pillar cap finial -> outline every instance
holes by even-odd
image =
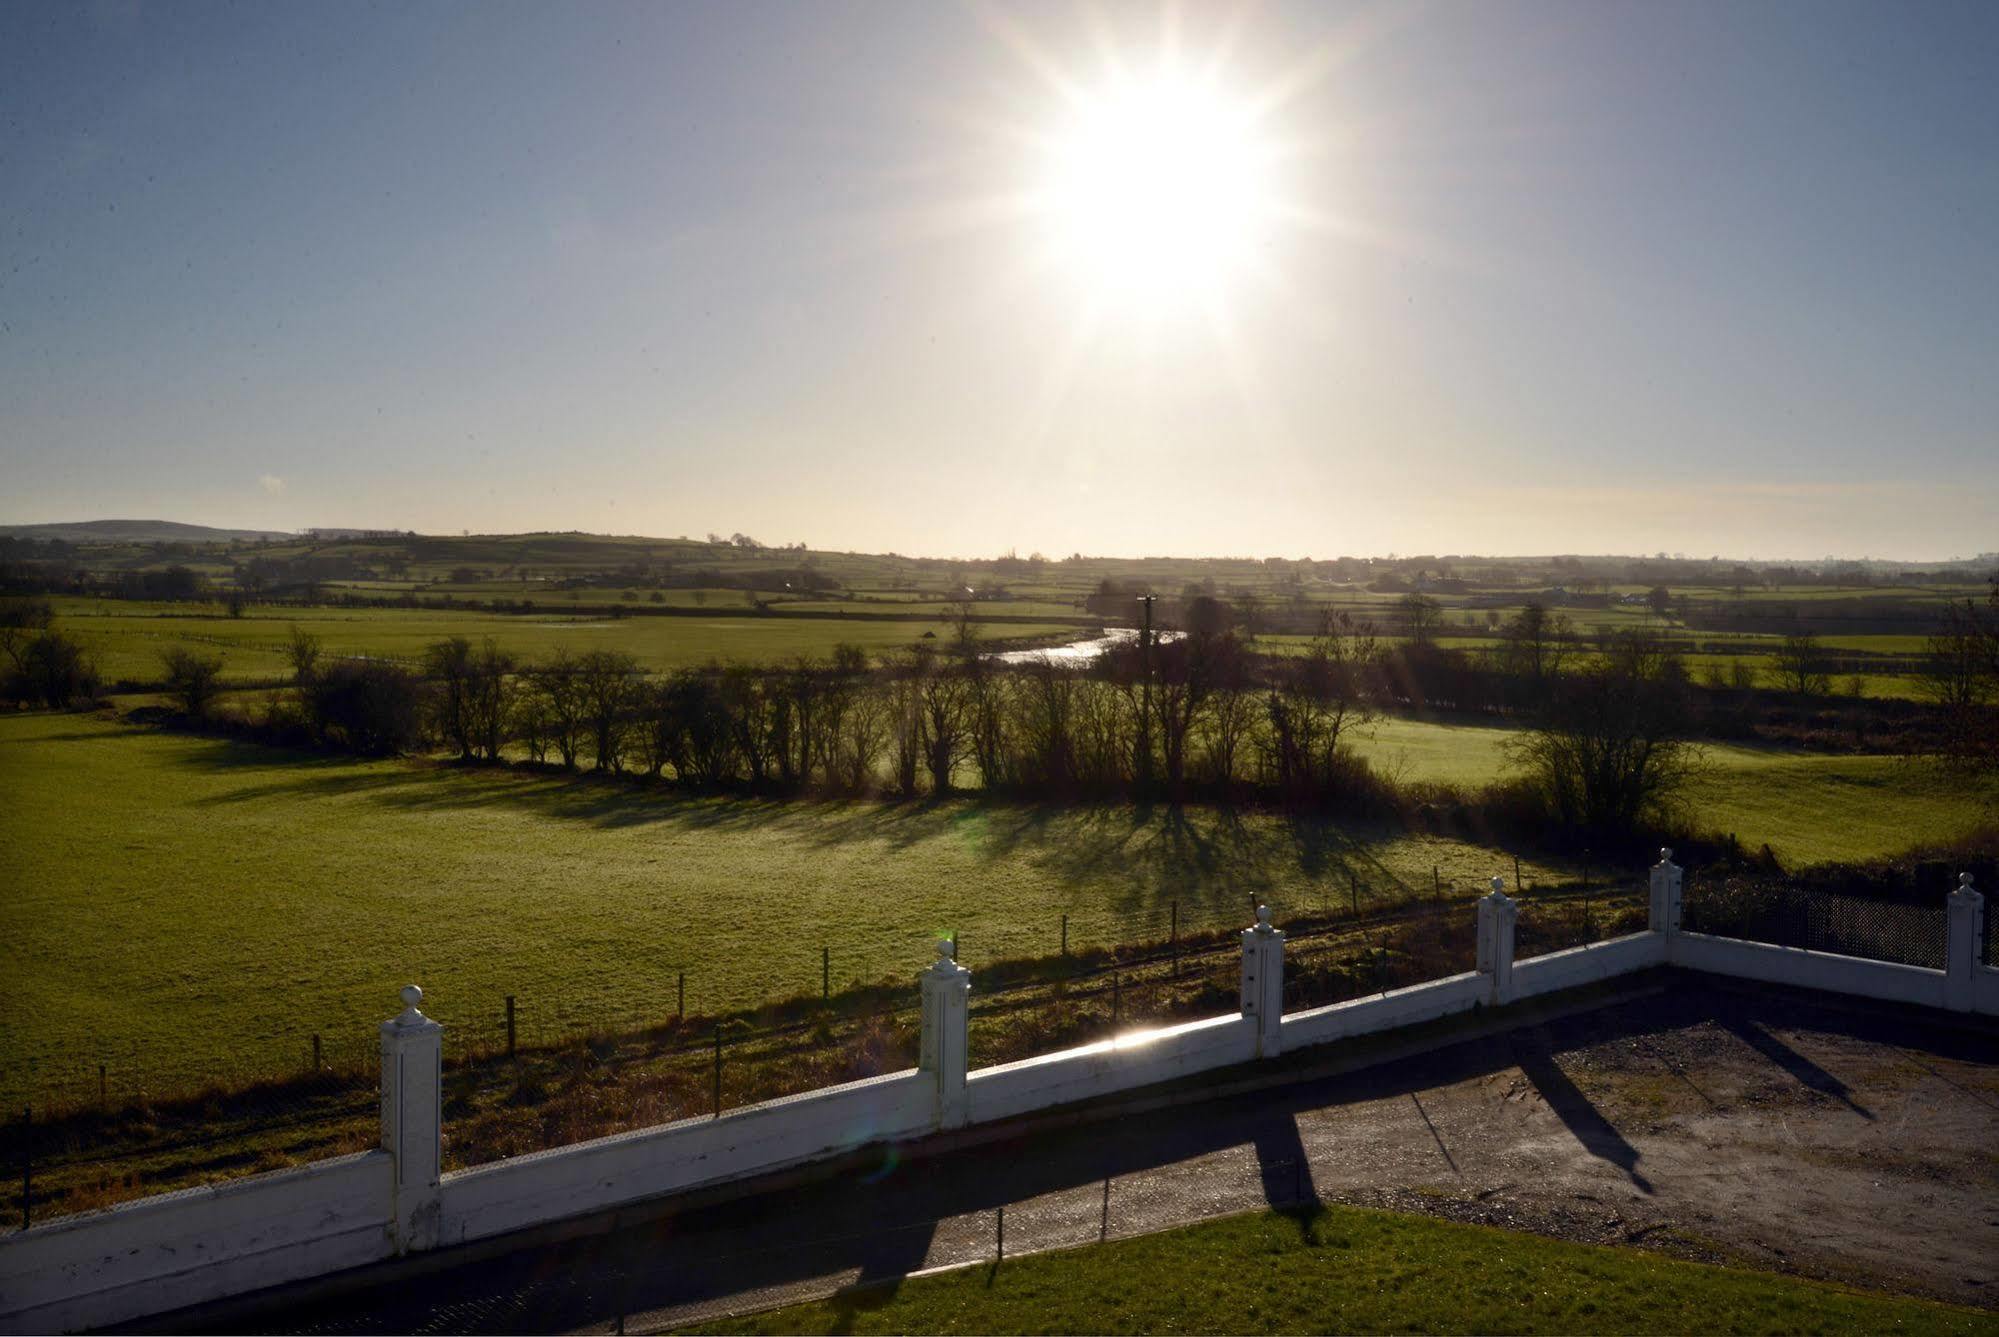
[[[1498,895],[1504,894],[1505,888],[1505,877],[1496,875],[1490,879],[1490,886],[1493,894]]]
[[[1965,871],[1958,874],[1959,891],[1969,892],[1973,890],[1974,876],[1970,871]]]
[[[1271,913],[1268,906],[1260,903],[1257,907],[1256,912],[1257,928],[1261,931],[1268,931],[1271,926]]]
[[[412,983],[400,989],[400,998],[404,1006],[402,1011],[392,1019],[383,1023],[384,1029],[398,1029],[406,1031],[439,1027],[438,1023],[424,1014],[419,1007],[424,995],[420,987]]]
[[[1663,864],[1670,864],[1672,860],[1673,850],[1669,847],[1661,847],[1659,851],[1660,862]]]

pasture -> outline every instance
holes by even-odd
[[[778,664],[804,655],[825,659],[837,644],[848,641],[878,656],[909,646],[928,632],[943,640],[954,630],[947,621],[770,616],[664,617],[542,614],[510,615],[478,611],[375,609],[252,607],[233,619],[216,605],[141,604],[109,599],[64,599],[56,602],[60,628],[79,639],[96,661],[106,683],[154,683],[162,679],[161,653],[176,645],[224,656],[223,679],[235,683],[271,683],[290,676],[285,650],[292,626],[319,637],[326,655],[367,655],[416,662],[432,641],[460,635],[476,643],[486,637],[523,659],[544,658],[562,646],[576,653],[602,648],[632,652],[648,670],[661,671],[718,660]],[[1072,625],[1030,622],[993,624],[982,628],[988,638],[1066,639],[1078,634]]]
[[[94,1099],[97,1063],[105,1062],[113,1100],[302,1067],[313,1032],[325,1036],[329,1057],[363,1060],[402,983],[421,982],[456,1043],[495,1041],[505,994],[518,995],[524,1038],[633,1026],[672,1015],[681,971],[691,1013],[819,990],[822,947],[830,949],[833,987],[886,977],[913,980],[939,934],[961,933],[965,963],[1057,952],[1065,913],[1072,947],[1162,937],[1174,901],[1187,930],[1246,922],[1250,896],[1300,910],[1349,896],[1349,874],[1364,883],[1363,902],[1429,892],[1434,866],[1449,889],[1469,896],[1511,857],[1441,837],[1260,814],[1052,808],[963,801],[911,804],[689,798],[639,785],[577,777],[332,758],[132,728],[99,716],[34,714],[0,718],[0,859],[16,889],[0,908],[0,974],[9,984],[0,1034],[0,1100]],[[1546,881],[1561,870],[1528,860],[1525,875]]]
[[[1864,860],[1954,839],[1982,821],[1991,822],[1999,802],[1999,786],[1943,778],[1916,759],[1891,755],[1849,755],[1711,743],[1700,747],[1698,773],[1682,797],[1683,821],[1696,831],[1736,834],[1752,851],[1767,842],[1786,865]],[[1432,780],[1467,786],[1487,784],[1514,770],[1505,750],[1517,732],[1499,725],[1439,723],[1386,716],[1360,728],[1352,735],[1355,747],[1382,771],[1402,782]]]
[[[1438,836],[1258,813],[1045,807],[964,800],[919,804],[695,798],[640,784],[550,774],[333,758],[139,729],[100,716],[27,714],[0,719],[0,858],[19,890],[0,909],[0,967],[12,988],[0,1027],[0,1100],[44,1099],[51,1087],[78,1092],[106,1062],[114,1093],[239,1079],[300,1063],[315,1031],[334,1054],[362,1052],[401,983],[421,981],[458,1042],[495,1040],[505,994],[519,997],[524,1037],[633,1026],[670,1015],[682,971],[693,1013],[817,990],[824,947],[835,987],[912,974],[938,934],[961,933],[966,963],[1058,951],[1064,914],[1073,948],[1163,936],[1171,904],[1188,930],[1234,924],[1254,894],[1284,911],[1341,900],[1358,878],[1366,901],[1429,893],[1434,868],[1453,893],[1471,895],[1512,856]],[[1771,844],[1788,863],[1869,857],[1960,834],[1992,811],[1992,796],[1937,785],[1896,759],[1715,748],[1690,800],[1695,823]],[[1382,720],[1363,747],[1403,777],[1480,782],[1503,768],[1504,729]],[[1546,881],[1565,870],[1529,859],[1524,875]]]

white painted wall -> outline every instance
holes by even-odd
[[[1471,972],[1433,982],[1391,990],[1377,996],[1344,1002],[1287,1015],[1283,1019],[1284,1046],[1287,1050],[1426,1022],[1469,1010],[1487,1001],[1490,986],[1486,976]]]
[[[378,1261],[394,1252],[391,1232],[393,1158],[379,1149],[284,1171],[161,1195],[58,1221],[7,1237],[0,1248],[0,1328],[10,1332],[48,1332],[114,1325],[149,1314]]]
[[[1678,966],[1748,979],[1941,1008],[1945,1001],[1945,971],[1684,932],[1669,935],[1669,962]]]
[[[1980,966],[1973,971],[1973,1008],[1975,1012],[1991,1015],[1999,1015],[1999,968]]]
[[[1248,1062],[1256,1055],[1257,1027],[1254,1017],[1226,1016],[1147,1031],[1135,1031],[1087,1046],[971,1072],[966,1083],[971,1122],[986,1122],[1146,1086],[1203,1071]]]
[[[409,1054],[435,1046],[436,1028],[415,1009],[421,992],[407,991],[405,1014],[384,1028],[384,1150],[127,1204],[0,1238],[0,1330],[16,1332],[118,1324],[140,1316],[365,1264],[402,1250],[477,1240],[625,1204],[804,1164],[874,1143],[918,1137],[961,1121],[992,1122],[1254,1061],[1264,1055],[1432,1021],[1481,1006],[1585,985],[1661,964],[1886,1000],[1999,1014],[1999,969],[1976,964],[1967,948],[1977,917],[1962,910],[1952,920],[1952,973],[1686,933],[1677,929],[1677,870],[1665,857],[1654,871],[1654,929],[1611,941],[1514,962],[1508,899],[1497,889],[1480,911],[1479,971],[1278,1018],[1268,1008],[1124,1035],[1079,1048],[965,1074],[966,977],[949,961],[926,970],[925,1068],[552,1150],[437,1178],[434,1153],[438,1104],[432,1067],[410,1076]],[[1281,936],[1244,935],[1258,1002],[1281,999]]]
[[[441,1244],[461,1243],[623,1204],[826,1158],[871,1143],[922,1135],[937,1127],[936,1083],[916,1069],[729,1111],[720,1118],[697,1118],[597,1139],[446,1175],[442,1180]]]
[[[1647,931],[1580,947],[1517,960],[1513,965],[1513,996],[1523,998],[1602,981],[1616,976],[1666,963],[1669,935]]]

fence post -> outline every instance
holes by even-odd
[[[1241,1013],[1254,1023],[1255,1057],[1274,1057],[1281,1053],[1281,1023],[1283,1007],[1283,955],[1284,933],[1271,925],[1269,907],[1259,905],[1256,910],[1256,924],[1242,933]]]
[[[930,1074],[936,1086],[936,1126],[947,1129],[961,1127],[967,1122],[968,1015],[971,972],[953,960],[951,940],[943,939],[937,942],[937,960],[920,974],[921,1011],[920,1070]]]
[[[505,995],[505,1016],[507,1056],[511,1058],[515,1057],[517,1045],[516,1010],[516,995]]]
[[[1068,936],[1069,918],[1068,914],[1062,914],[1061,919],[1061,955],[1066,958],[1068,954]]]
[[[1973,1010],[1975,999],[1975,979],[1983,931],[1984,897],[1974,889],[1972,873],[1964,872],[1959,874],[1959,885],[1947,896],[1947,929],[1945,1005],[1950,1010],[1965,1012]]]
[[[398,1254],[432,1247],[438,1239],[441,1156],[441,1025],[419,1011],[423,991],[413,983],[400,991],[405,1011],[380,1025],[382,1147],[393,1156],[391,1232]]]
[[[822,946],[822,1000],[830,999],[830,947]]]
[[[1514,1000],[1512,977],[1518,904],[1505,894],[1505,878],[1496,876],[1491,881],[1491,892],[1479,900],[1477,908],[1477,971],[1489,979],[1488,1001],[1495,1006],[1502,1006]]]
[[[1672,849],[1661,847],[1659,862],[1650,869],[1649,927],[1651,931],[1673,933],[1679,931],[1682,917],[1682,894],[1684,869],[1672,863]]]

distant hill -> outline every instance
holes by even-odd
[[[297,536],[287,532],[218,528],[160,520],[109,519],[95,521],[18,525],[0,525],[0,535],[18,538],[59,539],[69,542],[109,543],[140,543],[163,542],[210,543],[267,539],[289,539]]]

